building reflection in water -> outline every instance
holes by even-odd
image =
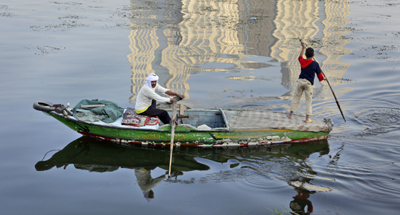
[[[342,36],[349,31],[343,27],[349,22],[346,17],[349,13],[349,7],[348,0],[330,1],[322,2],[318,0],[302,1],[280,0],[277,3],[277,16],[274,20],[277,29],[273,32],[273,36],[277,38],[278,42],[272,47],[272,52],[271,56],[282,63],[282,84],[286,87],[290,89],[294,88],[300,72],[300,66],[297,59],[301,48],[298,37],[317,50],[316,57],[319,61],[325,73],[331,80],[331,83],[334,87],[340,83],[336,79],[342,77],[349,67],[349,64],[339,61],[339,57],[351,52],[343,47],[350,41]]]
[[[242,60],[253,55],[271,57],[281,63],[282,85],[290,90],[294,89],[300,70],[297,58],[300,51],[300,44],[297,38],[301,38],[316,49],[318,59],[321,64],[333,87],[343,83],[336,80],[342,77],[350,65],[339,60],[341,56],[348,54],[352,51],[343,47],[350,41],[343,36],[349,31],[344,27],[348,22],[346,17],[349,13],[349,7],[348,0],[328,1],[311,0],[307,1],[277,0],[228,0],[224,1],[168,0],[164,2],[135,0],[131,0],[131,19],[130,48],[133,52],[128,56],[132,70],[132,95],[129,102],[135,103],[136,96],[148,74],[155,71],[160,77],[160,83],[170,89],[190,98],[188,80],[191,74],[203,72],[222,72],[225,68],[205,67],[198,66],[210,63],[224,63],[231,64],[237,70],[244,70],[267,67],[267,64],[246,62]],[[252,81],[248,77],[243,80]],[[230,77],[236,80],[240,77]]]
[[[275,8],[273,0],[264,1],[259,0],[239,1],[235,0],[221,1],[166,1],[164,5],[136,0],[131,0],[132,12],[133,16],[130,20],[132,29],[129,36],[131,43],[130,47],[132,54],[128,55],[132,70],[132,96],[129,102],[134,103],[138,92],[148,74],[155,71],[160,77],[161,84],[174,91],[184,94],[186,98],[190,98],[189,92],[190,88],[187,82],[191,74],[202,72],[218,72],[225,69],[203,68],[196,66],[208,63],[229,63],[240,69],[264,67],[269,65],[265,64],[256,65],[248,62],[240,62],[240,59],[246,58],[250,55],[256,55],[269,56],[272,44],[276,41],[271,35],[274,29],[273,20]],[[249,17],[257,17],[256,21],[252,21]]]

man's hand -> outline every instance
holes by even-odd
[[[306,48],[304,42],[301,42],[301,45],[304,50]]]
[[[178,100],[175,98],[171,98],[170,101],[172,102],[176,102]]]
[[[319,83],[321,83],[322,87],[325,87],[327,83],[326,80],[323,80]]]
[[[186,98],[185,97],[184,95],[178,95],[180,94],[176,95],[182,99]]]
[[[170,90],[169,90],[164,93],[170,96],[176,96],[182,99],[186,98],[185,97],[184,95],[181,95]]]

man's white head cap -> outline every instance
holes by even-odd
[[[158,81],[159,79],[159,77],[154,73],[150,73],[147,78],[146,77],[145,83],[148,87],[152,88],[151,83],[153,81]]]

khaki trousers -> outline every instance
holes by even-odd
[[[299,104],[299,102],[304,91],[306,103],[306,115],[312,115],[312,101],[313,89],[313,85],[306,79],[299,79],[298,81],[298,85],[297,85],[295,94],[292,100],[291,107],[291,111],[293,111],[294,112],[297,108]]]

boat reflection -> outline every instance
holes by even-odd
[[[293,211],[304,211],[305,206],[308,205],[308,211],[312,210],[312,204],[308,199],[309,195],[317,191],[330,191],[330,188],[319,187],[310,183],[313,179],[317,177],[317,173],[312,169],[312,165],[306,163],[307,159],[314,153],[319,153],[321,156],[329,153],[329,146],[327,140],[311,142],[300,144],[283,144],[246,147],[209,148],[175,147],[173,152],[172,175],[176,182],[188,183],[188,181],[176,179],[183,176],[184,172],[210,170],[209,161],[230,165],[230,169],[234,171],[238,168],[250,169],[268,175],[272,174],[272,178],[283,181],[294,188],[297,194],[293,198],[295,199],[289,204]],[[148,201],[155,197],[152,189],[165,179],[169,166],[169,158],[170,154],[169,147],[127,147],[111,142],[85,136],[82,136],[69,144],[64,148],[53,154],[49,159],[40,161],[36,163],[35,167],[37,171],[46,171],[56,167],[65,169],[68,165],[72,165],[77,169],[85,170],[93,172],[109,172],[118,170],[120,168],[125,168],[134,170],[139,186],[143,192],[144,196]],[[281,169],[290,168],[292,170],[282,173],[278,173],[271,171],[265,166],[278,166],[283,165]],[[151,170],[157,168],[165,169],[165,173],[152,179]]]
[[[109,172],[114,171],[120,168],[128,168],[132,169],[139,168],[143,168],[150,170],[159,167],[168,171],[169,163],[169,150],[165,149],[161,149],[140,147],[123,147],[112,142],[108,141],[100,140],[86,136],[82,136],[69,144],[64,148],[56,153],[49,159],[44,161],[40,161],[36,163],[35,167],[37,171],[43,171],[48,170],[54,167],[58,168],[63,167],[65,168],[72,163],[76,169],[86,170],[96,172]],[[194,157],[189,157],[183,154],[174,153],[173,164],[172,171],[179,171],[208,170],[209,167],[194,160]]]
[[[52,169],[54,167],[66,167],[71,164],[77,169],[99,172],[107,172],[114,171],[120,168],[128,168],[132,169],[139,168],[153,169],[157,167],[168,170],[170,150],[169,147],[155,147],[133,146],[127,147],[117,143],[90,137],[82,136],[69,144],[64,148],[55,153],[50,159],[37,162],[35,166],[37,171],[43,171]],[[196,157],[202,158],[222,163],[227,163],[229,159],[234,159],[240,162],[246,161],[252,163],[258,163],[258,161],[268,161],[274,158],[284,158],[290,166],[291,164],[303,167],[301,169],[306,171],[308,175],[314,175],[316,174],[312,169],[305,161],[311,154],[319,152],[321,156],[329,153],[329,146],[327,140],[321,140],[299,144],[288,144],[266,145],[250,147],[227,147],[221,148],[179,147],[174,148],[173,155],[172,170],[180,172],[198,170],[209,170],[210,167],[195,160]],[[291,178],[286,181],[293,187],[298,187],[300,182],[302,187],[307,181],[301,180],[297,178]]]

